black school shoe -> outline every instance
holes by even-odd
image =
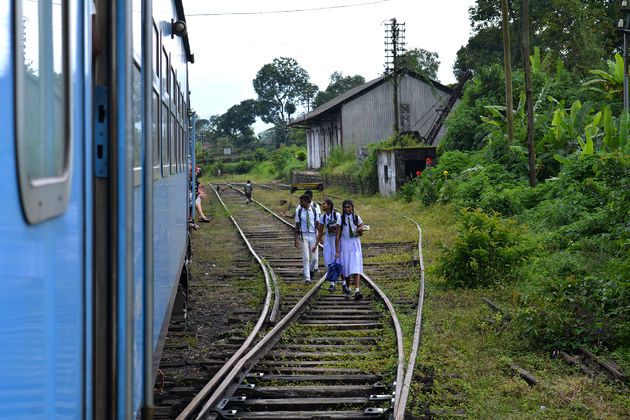
[[[359,291],[358,291],[355,293],[354,300],[361,300],[363,297],[362,293]]]
[[[329,292],[334,292],[335,290],[335,285],[331,284],[328,289]]]

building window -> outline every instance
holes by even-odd
[[[389,180],[388,166],[386,165],[384,165],[384,178],[385,182],[388,182]]]
[[[67,15],[68,2],[64,1],[53,2],[32,0],[15,3],[15,49],[16,141],[19,184],[24,216],[29,223],[36,223],[64,213],[69,200],[71,171],[70,104],[69,64],[68,47],[69,43]]]

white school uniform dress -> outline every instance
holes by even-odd
[[[354,215],[349,215],[343,214],[340,223],[342,226],[340,241],[340,262],[342,265],[342,274],[345,278],[352,274],[363,274],[363,265],[361,244],[360,239],[356,232],[357,226],[363,222],[357,214],[357,224],[354,223]],[[343,219],[345,219],[345,224],[344,226]]]
[[[303,271],[305,280],[312,280],[310,277],[310,272],[316,270],[318,265],[318,248],[314,253],[310,250],[315,246],[317,237],[316,230],[316,222],[320,216],[316,208],[310,205],[308,209],[305,209],[300,206],[296,209],[295,222],[300,224],[300,231],[302,235],[302,253]]]
[[[319,219],[319,223],[324,226],[324,236],[323,253],[325,265],[327,267],[334,261],[335,253],[336,226],[341,224],[341,218],[339,212],[333,211],[330,216],[324,212]]]

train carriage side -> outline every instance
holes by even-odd
[[[82,1],[22,1],[0,2],[0,121],[3,128],[0,143],[0,193],[3,203],[0,209],[0,277],[2,284],[0,295],[0,418],[81,418],[90,407],[89,388],[91,381],[90,353],[91,275],[90,260],[85,258],[91,251],[91,191],[87,175],[91,173],[90,116],[90,90],[85,88],[87,47],[82,41],[90,36],[84,24],[88,11]]]
[[[187,152],[188,120],[188,103],[187,64],[192,58],[185,33],[174,33],[175,22],[185,22],[181,0],[153,0],[150,29],[143,28],[143,4],[142,0],[124,1],[96,0],[97,26],[105,35],[101,45],[106,53],[96,61],[96,90],[105,92],[108,119],[109,149],[108,175],[96,179],[95,223],[97,231],[108,232],[108,243],[95,243],[96,308],[95,325],[106,326],[103,330],[95,328],[95,418],[123,418],[136,417],[148,392],[152,395],[152,386],[168,324],[181,279],[186,280],[188,173]],[[145,335],[145,273],[153,280],[152,369],[146,370]],[[145,167],[143,142],[145,137],[149,139],[152,147],[149,183],[143,173]],[[152,275],[145,272],[145,255],[148,246],[152,248]],[[146,133],[143,109],[145,102],[151,105],[150,130]],[[145,186],[151,184],[151,205],[145,200]],[[150,75],[145,79],[143,71],[146,57]],[[146,40],[150,40],[151,52],[145,55]],[[100,343],[109,343],[105,348],[99,348]],[[149,231],[145,223],[151,220]],[[151,385],[146,386],[147,374]]]

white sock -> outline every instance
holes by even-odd
[[[359,292],[359,288],[358,287],[355,289],[355,293]]]
[[[346,280],[342,281],[342,285],[346,285],[346,281],[344,281]]]
[[[335,282],[333,281],[329,282],[331,283],[331,286],[335,286]]]

